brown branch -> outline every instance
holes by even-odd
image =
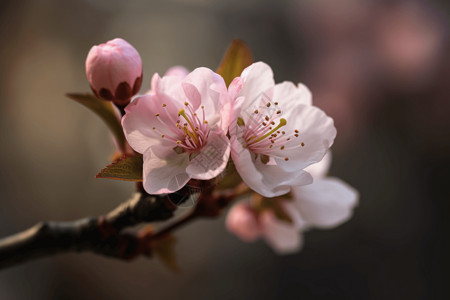
[[[162,196],[149,195],[144,192],[136,193],[134,197],[104,216],[87,218],[71,222],[42,222],[25,231],[0,240],[0,269],[10,267],[28,261],[60,253],[89,251],[101,255],[119,259],[128,260],[140,255],[151,256],[153,242],[165,237],[169,233],[197,217],[217,217],[223,208],[239,194],[239,187],[236,192],[220,193],[213,192],[215,186],[205,181],[190,181],[190,185],[173,194]],[[191,184],[195,184],[200,191],[198,202],[192,213],[182,219],[155,233],[147,226],[137,233],[125,229],[143,223],[166,220],[172,217],[178,205],[189,199]]]
[[[163,196],[154,196],[143,193],[136,193],[134,197],[104,216],[87,218],[71,222],[42,222],[22,232],[0,240],[0,269],[8,267],[31,260],[59,253],[90,251],[101,255],[123,259],[129,259],[141,254],[150,255],[149,243],[145,240],[149,237],[123,231],[128,227],[143,223],[166,220],[173,216],[173,212],[177,207],[174,203],[182,203],[186,198],[187,190],[181,190],[177,195]]]

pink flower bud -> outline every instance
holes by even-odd
[[[233,233],[237,236],[244,241],[248,242],[252,242],[256,240],[261,236],[262,232],[260,226],[258,222],[257,215],[247,203],[238,203],[233,206],[230,210],[227,216],[226,221],[226,226],[229,231]]]
[[[86,74],[90,84],[91,88],[97,97],[107,100],[111,100],[116,104],[122,106],[127,105],[133,95],[137,94],[140,89],[142,81],[142,62],[139,54],[135,48],[123,39],[117,38],[104,44],[92,47],[86,59]]]

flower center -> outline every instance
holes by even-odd
[[[303,143],[299,144],[294,140],[300,136],[299,130],[296,129],[288,134],[284,131],[280,129],[287,125],[287,120],[281,117],[282,113],[278,106],[278,102],[261,102],[259,106],[249,115],[246,124],[241,117],[237,122],[240,128],[243,129],[242,137],[244,146],[250,151],[255,154],[260,154],[261,161],[265,164],[269,162],[269,156],[284,158],[285,161],[289,160],[289,157],[285,155],[281,157],[279,150],[289,150],[302,147],[306,144]]]
[[[175,116],[167,110],[167,104],[162,104],[163,109],[161,113],[157,113],[155,116],[161,124],[166,129],[165,132],[170,131],[171,134],[163,133],[155,127],[152,128],[159,133],[162,139],[165,139],[174,143],[174,151],[180,154],[181,153],[186,152],[191,153],[198,152],[206,143],[209,132],[208,122],[205,118],[204,105],[201,106],[202,116],[201,119],[193,109],[191,104],[186,101],[184,109],[179,110],[177,115]]]

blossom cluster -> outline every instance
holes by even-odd
[[[287,253],[298,250],[302,243],[298,233],[312,227],[329,228],[340,224],[349,218],[358,199],[357,191],[338,179],[325,177],[330,161],[329,149],[332,145],[336,136],[336,129],[331,118],[312,104],[312,94],[305,85],[286,82],[275,84],[272,68],[264,62],[256,62],[247,67],[227,86],[222,76],[205,67],[197,68],[190,72],[182,67],[171,68],[162,77],[155,73],[152,78],[150,91],[136,96],[142,81],[142,63],[138,53],[130,44],[118,38],[107,43],[92,48],[86,63],[86,72],[92,88],[98,97],[113,101],[124,108],[125,113],[122,119],[122,126],[126,139],[133,150],[143,155],[143,187],[148,194],[162,194],[177,192],[192,179],[201,180],[210,180],[224,173],[231,162],[244,183],[255,192],[249,201],[238,202],[231,209],[227,217],[227,228],[245,241],[252,241],[262,237],[279,253]]]

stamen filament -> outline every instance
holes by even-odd
[[[280,128],[286,125],[287,123],[286,119],[282,118],[280,119],[280,123],[273,129],[264,135],[260,137],[253,141],[251,141],[257,137],[255,136],[252,137],[248,140],[253,142],[252,143],[252,144],[256,143],[264,139],[269,136],[273,133],[277,131]]]

